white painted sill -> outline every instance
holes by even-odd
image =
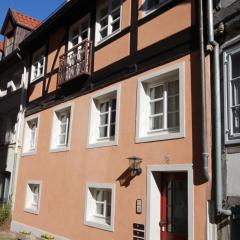
[[[112,140],[114,141],[108,140],[110,141],[101,141],[93,143],[89,143],[87,144],[87,148],[91,149],[94,148],[108,147],[112,146],[116,146],[118,145],[118,141],[116,140]]]
[[[54,153],[61,152],[65,152],[70,150],[70,146],[64,146],[62,147],[53,147],[49,149],[49,152]]]
[[[31,214],[38,215],[39,215],[39,209],[37,210],[30,209],[26,208],[24,208],[24,211]]]
[[[92,227],[100,229],[107,231],[113,232],[114,230],[113,231],[113,227],[112,225],[102,224],[92,221],[87,220],[87,221],[84,222],[84,224],[90,227]]]

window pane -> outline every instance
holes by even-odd
[[[232,106],[234,106],[240,104],[240,81],[238,80],[234,81],[232,81]]]
[[[150,111],[151,115],[162,113],[163,113],[163,100],[158,100],[160,101],[150,103],[150,107],[151,109]]]
[[[163,116],[159,116],[155,117],[151,117],[150,120],[150,130],[155,130],[164,128],[163,127]]]
[[[170,112],[174,111],[178,111],[179,109],[179,97],[177,96],[173,97],[168,98],[168,113],[170,110]]]
[[[115,10],[112,14],[112,17],[113,21],[117,19],[118,18],[120,18],[120,9]]]
[[[103,102],[105,103],[101,103],[100,106],[100,112],[103,113],[108,111],[109,107],[109,102]]]
[[[117,21],[112,24],[112,32],[114,32],[120,28],[120,20]]]
[[[179,93],[179,81],[176,81],[168,83],[168,95],[175,95]]]
[[[154,88],[150,88],[150,99],[152,100],[160,98],[164,97],[163,96],[163,86],[161,85],[159,86],[158,86]]]
[[[235,78],[240,76],[240,52],[238,52],[236,53],[231,56],[232,62],[232,78]]]
[[[102,8],[100,12],[100,18],[102,18],[108,15],[108,7],[104,7],[106,8]]]
[[[59,136],[59,143],[60,145],[64,145],[65,143],[66,136],[67,135],[63,134]]]
[[[100,19],[100,23],[101,29],[108,25],[108,18],[105,18],[101,20]]]
[[[179,126],[179,114],[178,112],[176,113],[168,113],[168,128],[177,127]]]
[[[100,35],[101,39],[104,39],[107,35],[107,28],[105,29],[100,31]]]
[[[98,203],[97,201],[96,206],[96,211],[98,215],[104,215],[104,203]]]
[[[116,112],[115,111],[111,113],[111,123],[115,123],[116,121]]]
[[[116,108],[116,99],[113,99],[112,102],[112,110],[115,110]]]
[[[113,137],[115,136],[115,124],[113,125],[111,125],[110,130],[110,136]]]
[[[85,31],[81,33],[81,35],[82,41],[86,39],[88,39],[88,31]]]
[[[158,5],[160,1],[158,0],[146,0],[147,2],[147,8],[150,9],[155,7],[158,6]]]
[[[104,125],[108,123],[108,114],[103,114],[105,115],[101,115],[100,118],[100,125]]]
[[[232,109],[233,113],[233,133],[240,133],[240,108],[237,107]]]
[[[112,3],[112,10],[113,10],[118,7],[120,6],[120,0],[113,0]]]
[[[100,134],[100,138],[107,137],[107,132],[108,128],[106,127],[99,127]]]

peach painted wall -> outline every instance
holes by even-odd
[[[70,151],[54,153],[49,152],[51,127],[53,112],[51,108],[40,112],[40,128],[38,139],[37,154],[32,156],[25,156],[21,158],[18,181],[15,208],[13,220],[63,236],[73,240],[86,239],[90,240],[109,239],[115,240],[124,239],[132,239],[132,223],[146,224],[146,166],[154,164],[165,164],[164,155],[171,155],[170,164],[176,164],[193,163],[194,159],[193,150],[193,129],[192,125],[194,104],[192,100],[198,92],[197,86],[199,82],[198,75],[198,55],[195,53],[120,82],[121,90],[119,141],[118,146],[105,147],[92,149],[87,149],[89,103],[92,95],[96,92],[82,96],[73,100],[74,105],[73,122]],[[136,100],[137,82],[140,77],[156,71],[160,69],[181,62],[185,62],[185,92],[184,96],[185,106],[185,137],[181,139],[169,140],[135,144]],[[86,182],[116,183],[115,231],[111,232],[93,228],[84,225],[85,192]],[[195,184],[194,189],[195,198],[194,202],[195,240],[205,240],[207,184]],[[40,215],[35,215],[24,212],[25,186],[27,180],[39,180],[43,181],[41,198]],[[128,187],[121,187],[117,179],[130,166],[126,158],[133,155],[143,157],[143,173],[132,180]],[[140,197],[143,201],[143,213],[139,215],[135,214],[135,200]]]
[[[180,3],[176,6],[165,12],[148,22],[138,28],[138,50],[142,49],[154,43],[164,39],[189,27],[195,24],[195,18],[193,12],[195,10],[194,6],[193,1],[187,0]],[[139,11],[139,16],[143,15],[141,8]],[[140,3],[143,0],[139,0]]]

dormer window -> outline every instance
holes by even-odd
[[[14,49],[14,37],[12,34],[10,37],[6,37],[5,42],[5,56],[9,55]]]
[[[44,76],[45,62],[45,47],[42,47],[33,54],[32,62],[31,73],[31,82],[33,82],[40,78]]]

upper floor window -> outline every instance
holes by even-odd
[[[183,65],[178,65],[164,69],[158,73],[155,73],[149,76],[144,77],[139,80],[138,91],[137,114],[137,136],[136,141],[139,142],[159,140],[176,138],[184,136],[184,121],[183,80]]]
[[[52,134],[51,143],[51,150],[56,151],[67,150],[69,146],[70,130],[71,122],[72,106],[68,104],[67,106],[63,107],[61,107],[55,110],[53,116]]]
[[[89,20],[89,16],[87,16],[85,17],[70,27],[69,34],[68,50],[69,50],[81,43],[83,41],[90,38],[90,33]]]
[[[143,4],[144,8],[143,6],[144,11],[144,15],[146,15],[152,12],[157,9],[163,4],[169,1],[170,0],[143,0]]]
[[[113,145],[117,145],[118,131],[119,109],[119,105],[120,97],[119,88],[114,88],[108,90],[93,97],[91,104],[91,111],[89,127],[89,147],[99,147]]]
[[[23,147],[23,154],[33,154],[36,150],[37,143],[37,139],[39,120],[39,116],[34,116],[36,115],[26,118],[24,134]]]
[[[115,33],[119,32],[121,27],[121,0],[109,0],[109,1],[98,9],[97,14],[96,35],[96,44],[100,43],[108,38]]]
[[[240,141],[240,70],[239,66],[240,62],[240,47],[238,46],[228,50],[224,53],[224,57],[225,63],[224,61],[225,85],[224,89],[225,91],[225,131],[226,143],[232,143]]]
[[[31,70],[31,82],[32,82],[44,76],[45,64],[45,47],[42,47],[33,54]]]

